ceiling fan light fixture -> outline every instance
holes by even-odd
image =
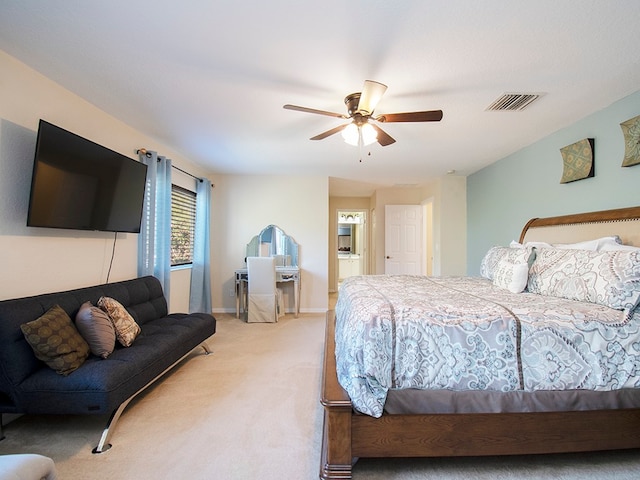
[[[341,134],[345,142],[350,145],[355,146],[363,145],[366,146],[371,144],[377,141],[377,132],[371,124],[365,123],[361,125],[357,125],[356,123],[351,123],[342,130]]]
[[[381,83],[370,80],[366,80],[359,101],[357,109],[360,113],[371,115],[388,87]]]
[[[371,144],[377,141],[377,132],[370,123],[364,123],[360,128],[362,139],[362,143],[366,146]]]
[[[345,142],[350,145],[357,146],[359,145],[359,134],[358,127],[353,123],[351,123],[342,130],[341,134]]]
[[[323,132],[310,138],[310,140],[321,140],[340,132],[345,142],[351,145],[359,147],[367,146],[377,141],[383,147],[396,143],[394,139],[377,125],[368,123],[372,121],[389,123],[410,122],[437,122],[443,119],[443,110],[418,111],[399,113],[389,113],[373,117],[373,113],[378,103],[387,89],[386,85],[370,80],[365,80],[362,91],[353,93],[345,97],[344,102],[347,108],[348,115],[289,104],[282,106],[286,109],[340,118],[349,119],[350,123],[337,126]]]

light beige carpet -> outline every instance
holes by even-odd
[[[275,324],[248,324],[229,315],[218,315],[217,333],[207,342],[214,354],[206,357],[198,350],[155,386],[135,399],[124,412],[112,439],[113,448],[100,456],[91,453],[107,420],[103,417],[22,416],[5,426],[6,439],[0,442],[0,453],[39,453],[54,459],[61,480],[124,479],[239,479],[318,479],[322,418],[319,398],[325,315],[302,315],[298,318],[288,315]],[[590,454],[497,458],[360,460],[354,467],[354,480],[477,479],[640,479],[640,451]]]

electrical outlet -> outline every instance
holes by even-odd
[[[228,296],[230,297],[234,297],[235,295],[235,290],[233,289],[229,289],[228,292]]]

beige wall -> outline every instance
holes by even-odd
[[[440,201],[434,217],[434,226],[438,225],[440,230],[439,241],[434,242],[434,250],[439,247],[439,262],[438,275],[466,275],[467,251],[466,246],[467,242],[466,185],[466,177],[458,176],[446,176],[439,179],[441,187],[440,192]]]
[[[422,204],[426,198],[434,198],[434,221],[443,223],[438,228],[441,262],[443,272],[459,270],[458,263],[464,263],[465,228],[464,179],[445,179],[426,189],[380,189],[370,198],[336,199],[329,205],[327,177],[299,176],[255,176],[209,175],[176,152],[105,113],[0,51],[2,86],[0,90],[0,280],[0,299],[11,298],[102,283],[106,281],[114,238],[111,233],[29,228],[25,226],[38,120],[42,118],[133,158],[137,149],[143,147],[172,158],[174,165],[200,176],[208,176],[215,185],[212,195],[212,290],[214,311],[235,311],[233,270],[244,266],[245,247],[252,237],[269,224],[276,224],[299,243],[302,274],[301,312],[321,312],[327,308],[327,296],[335,277],[329,247],[335,235],[335,211],[339,208],[369,209],[370,213],[376,212],[378,225],[384,226],[384,204]],[[119,234],[109,282],[136,277],[137,272],[137,234]],[[170,303],[172,311],[187,311],[190,271],[186,269],[172,272]],[[384,272],[384,227],[370,236],[370,273]],[[289,311],[293,308],[292,289],[288,288],[285,293]]]
[[[369,274],[383,274],[385,269],[384,247],[385,243],[385,205],[423,205],[424,273],[435,275],[466,275],[466,177],[458,176],[446,176],[436,180],[429,185],[419,188],[387,188],[379,189],[370,197],[331,197],[329,205],[330,214],[329,237],[329,283],[330,291],[336,291],[336,271],[337,258],[336,235],[336,212],[341,209],[367,209],[368,213],[367,231],[369,236]]]
[[[213,280],[212,285],[214,311],[235,311],[235,298],[233,294],[235,282],[234,271],[245,266],[246,244],[265,227],[271,224],[278,226],[298,243],[301,271],[301,312],[324,312],[327,307],[328,278],[327,271],[328,205],[328,178],[312,176],[248,176],[220,175],[212,177],[216,186],[213,192],[212,222],[215,226],[212,232],[212,262]],[[293,291],[290,285],[285,285],[284,292],[287,311],[293,311]]]
[[[114,233],[76,231],[26,227],[26,221],[32,169],[38,123],[41,118],[137,160],[136,149],[143,147],[154,150],[173,159],[175,165],[197,175],[205,175],[197,167],[164,145],[138,132],[0,51],[0,70],[2,74],[2,87],[0,91],[0,253],[0,298],[4,299],[104,283],[107,279],[114,239]],[[137,234],[118,234],[115,255],[109,278],[111,282],[135,277],[137,273]],[[172,276],[171,295],[171,311],[184,310],[188,306],[189,276],[182,272]]]
[[[438,179],[430,185],[423,189],[423,197],[432,201],[433,226],[431,247],[433,256],[432,274],[436,276],[457,275],[467,275],[466,266],[467,211],[466,206],[466,177],[458,176],[446,176]]]

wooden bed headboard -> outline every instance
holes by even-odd
[[[552,217],[531,219],[524,227],[520,236],[520,243],[531,241],[542,241],[550,243],[572,243],[594,239],[606,236],[618,235],[624,244],[640,247],[640,206],[609,210]]]

